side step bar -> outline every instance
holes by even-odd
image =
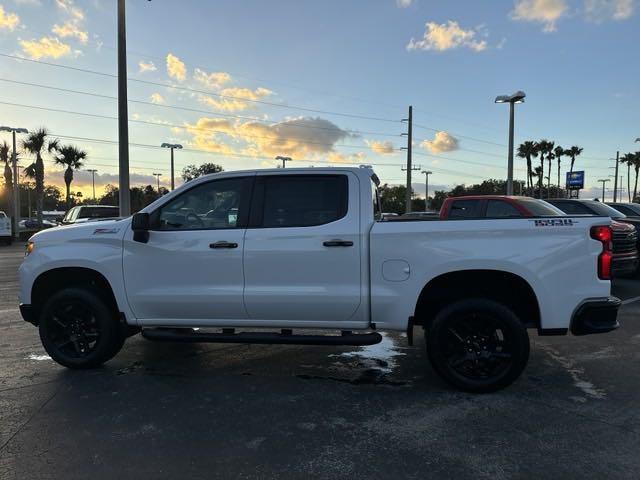
[[[235,333],[234,329],[223,329],[223,333],[199,332],[187,329],[181,333],[180,329],[144,328],[141,335],[148,340],[159,341],[194,343],[235,343],[260,344],[320,345],[334,345],[363,346],[381,343],[382,337],[378,332],[372,332],[361,334],[355,334],[349,331],[343,331],[341,335],[294,335],[291,330],[284,330],[280,333],[270,332],[245,332]]]

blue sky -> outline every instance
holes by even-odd
[[[516,140],[548,138],[566,147],[577,144],[585,149],[575,168],[585,168],[588,186],[611,173],[609,157],[640,148],[633,140],[640,135],[640,68],[636,51],[640,36],[636,0],[542,0],[445,2],[421,0],[210,1],[128,0],[129,77],[157,84],[129,82],[129,99],[147,102],[129,104],[131,143],[156,146],[165,141],[182,143],[186,149],[177,154],[177,166],[213,160],[228,169],[273,167],[275,154],[291,155],[296,165],[373,164],[384,182],[400,183],[404,175],[399,166],[405,161],[402,119],[409,104],[414,105],[414,162],[434,172],[430,182],[438,188],[505,176],[508,108],[492,102],[496,95],[523,89],[528,101],[516,109]],[[116,93],[116,79],[2,56],[0,61],[0,91],[0,123],[31,128],[43,125],[89,152],[86,168],[96,168],[98,188],[117,181],[117,145],[90,141],[80,138],[117,140],[116,120],[16,106],[9,103],[114,117],[117,113],[115,100],[17,84],[15,80],[113,97]],[[104,0],[0,0],[0,54],[113,74],[116,70],[116,31],[115,2]],[[169,181],[168,151],[146,147],[131,147],[132,184],[154,183],[153,172],[161,172],[164,185]],[[90,181],[89,173],[77,174],[77,188],[86,191]],[[61,184],[61,171],[49,164],[49,180]],[[517,161],[516,176],[523,178],[524,161]],[[415,190],[425,192],[418,178]]]

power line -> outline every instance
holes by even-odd
[[[329,115],[341,116],[349,118],[394,123],[400,123],[399,120],[348,113],[314,109],[308,107],[289,105],[261,100],[248,99],[231,95],[225,95],[208,91],[182,86],[127,77],[127,81],[167,88],[221,98],[270,106],[289,109]],[[117,75],[83,68],[75,67],[37,60],[24,58],[4,53],[0,53],[1,57],[30,62],[43,65],[102,76],[112,78],[117,78]]]
[[[127,102],[168,109],[173,109],[208,115],[217,115],[212,119],[218,119],[218,117],[222,117],[256,121],[271,125],[279,125],[283,122],[265,120],[255,117],[251,117],[232,114],[227,114],[200,109],[185,107],[174,105],[160,104],[142,100],[135,100],[129,99]],[[78,90],[52,86],[3,78],[0,78],[0,81],[10,83],[26,86],[40,88],[100,98],[117,101],[117,97],[113,96]],[[393,134],[382,132],[343,130],[356,135],[369,135],[393,137],[398,137],[400,134]],[[300,123],[295,123],[296,127],[330,131],[339,131],[344,131],[338,127],[325,127]]]

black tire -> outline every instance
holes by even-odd
[[[56,293],[44,304],[39,317],[39,332],[42,343],[49,356],[59,364],[72,369],[85,369],[97,367],[114,357],[120,350],[124,342],[124,337],[119,326],[117,317],[98,294],[88,289],[78,288],[67,288]]]
[[[518,378],[527,364],[529,355],[529,340],[526,328],[516,315],[507,307],[495,301],[484,299],[469,299],[456,302],[442,309],[425,332],[428,357],[435,371],[446,381],[455,387],[464,391],[475,393],[493,392],[508,386]]]

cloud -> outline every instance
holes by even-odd
[[[556,21],[566,14],[568,7],[565,0],[517,0],[512,11],[510,13],[510,17],[515,20],[543,23],[543,32],[552,32],[556,31]]]
[[[56,5],[70,15],[72,19],[76,21],[80,21],[84,20],[84,14],[82,10],[74,6],[73,0],[56,0]]]
[[[61,42],[57,37],[43,37],[38,40],[34,40],[28,41],[24,40],[20,40],[20,44],[25,55],[32,59],[52,58],[56,59],[70,54],[71,50],[70,46]]]
[[[208,73],[205,71],[195,67],[195,69],[193,77],[195,81],[208,88],[214,89],[218,89],[224,84],[230,81],[231,77],[228,73],[224,72],[214,72]]]
[[[445,152],[457,150],[459,147],[459,141],[448,133],[444,131],[439,131],[435,133],[433,140],[424,140],[420,145],[424,148],[435,154]]]
[[[389,155],[395,153],[395,149],[391,141],[372,141],[366,140],[365,142],[373,152],[378,154],[385,155]]]
[[[635,7],[635,0],[585,0],[584,5],[585,15],[588,20],[598,23],[610,19],[619,21],[628,19],[633,15]]]
[[[77,39],[82,43],[87,43],[88,39],[88,33],[80,28],[76,23],[71,22],[67,22],[62,25],[55,24],[52,29],[52,32],[62,38],[72,37]]]
[[[249,107],[252,101],[257,101],[274,93],[266,88],[260,87],[254,90],[237,87],[231,87],[220,91],[221,97],[214,98],[206,95],[200,95],[199,100],[203,103],[219,110],[232,112],[245,110]]]
[[[165,103],[165,99],[163,97],[160,93],[154,92],[150,97],[150,101],[155,104],[163,104]]]
[[[407,8],[411,6],[413,2],[413,0],[396,0],[396,4],[398,8]]]
[[[177,57],[170,53],[166,57],[166,64],[167,72],[170,77],[180,81],[183,81],[186,77],[186,69],[185,64]]]
[[[12,31],[19,25],[20,21],[18,14],[5,12],[4,8],[0,4],[0,30],[7,30]]]
[[[157,68],[153,62],[151,61],[147,62],[143,61],[138,62],[139,73],[144,73],[157,70]]]
[[[360,164],[364,164],[366,161],[366,154],[363,152],[357,152],[349,155],[345,155],[339,152],[329,152],[327,156],[328,161],[332,163],[341,163]]]
[[[477,39],[478,29],[472,29],[466,30],[462,29],[456,21],[449,20],[447,23],[439,24],[432,22],[425,23],[426,28],[422,39],[417,40],[412,37],[407,46],[407,50],[427,50],[444,51],[464,47],[477,52],[484,51],[487,47],[487,41]]]
[[[290,156],[294,158],[303,158],[309,155],[326,154],[334,151],[335,144],[340,140],[351,137],[351,134],[329,121],[318,117],[301,117],[287,120],[274,124],[268,124],[260,121],[238,122],[233,122],[229,120],[203,117],[194,124],[185,124],[186,129],[192,136],[191,145],[197,148],[223,153],[234,151],[230,145],[221,141],[221,134],[235,142],[241,142],[239,146],[246,155],[273,157],[279,155]]]

